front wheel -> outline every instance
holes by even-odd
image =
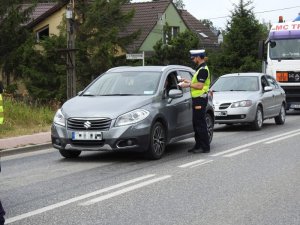
[[[156,121],[151,130],[150,137],[150,142],[149,147],[147,153],[147,157],[150,159],[160,159],[162,156],[165,150],[166,144],[166,130],[162,123]]]
[[[262,128],[263,122],[263,112],[261,107],[259,105],[257,108],[255,119],[252,123],[252,128],[255,130],[260,130]]]
[[[73,150],[59,150],[60,153],[63,157],[68,158],[77,158],[81,153],[81,151]]]
[[[281,125],[285,123],[285,119],[286,115],[285,106],[283,105],[282,104],[279,115],[275,117],[275,122],[277,125]]]

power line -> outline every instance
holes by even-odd
[[[293,7],[284,8],[280,9],[266,10],[267,11],[254,12],[254,14],[257,14],[269,12],[280,11],[289,9],[300,8],[300,6],[295,6]],[[220,17],[208,18],[207,20],[219,19],[223,19],[228,17],[230,16],[224,16]]]

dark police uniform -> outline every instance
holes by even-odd
[[[198,90],[191,88],[192,101],[193,111],[193,126],[195,134],[195,141],[196,143],[192,151],[194,152],[198,151],[205,152],[210,152],[210,146],[207,126],[205,114],[206,114],[206,108],[208,101],[208,97],[207,93],[210,85],[210,77],[209,70],[206,64],[207,63],[203,63],[196,68],[196,72],[193,77],[192,83],[200,82],[204,84],[203,90]]]

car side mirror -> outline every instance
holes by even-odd
[[[274,88],[270,86],[266,86],[265,88],[264,86],[264,91],[267,92],[274,90],[272,89]]]
[[[178,89],[171,89],[168,94],[169,97],[168,102],[169,103],[171,103],[173,99],[182,97],[183,95],[183,91]]]
[[[182,97],[183,95],[183,91],[178,89],[171,89],[168,94],[169,97],[173,99]]]

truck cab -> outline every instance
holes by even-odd
[[[286,109],[293,109],[300,110],[300,14],[294,21],[290,22],[283,22],[282,17],[279,17],[279,22],[272,25],[269,34],[267,41],[265,43],[267,46],[267,51],[266,58],[264,62],[263,71],[272,76],[280,83],[281,87],[285,90],[286,94],[287,105]],[[263,46],[260,49],[260,55],[263,55]]]

